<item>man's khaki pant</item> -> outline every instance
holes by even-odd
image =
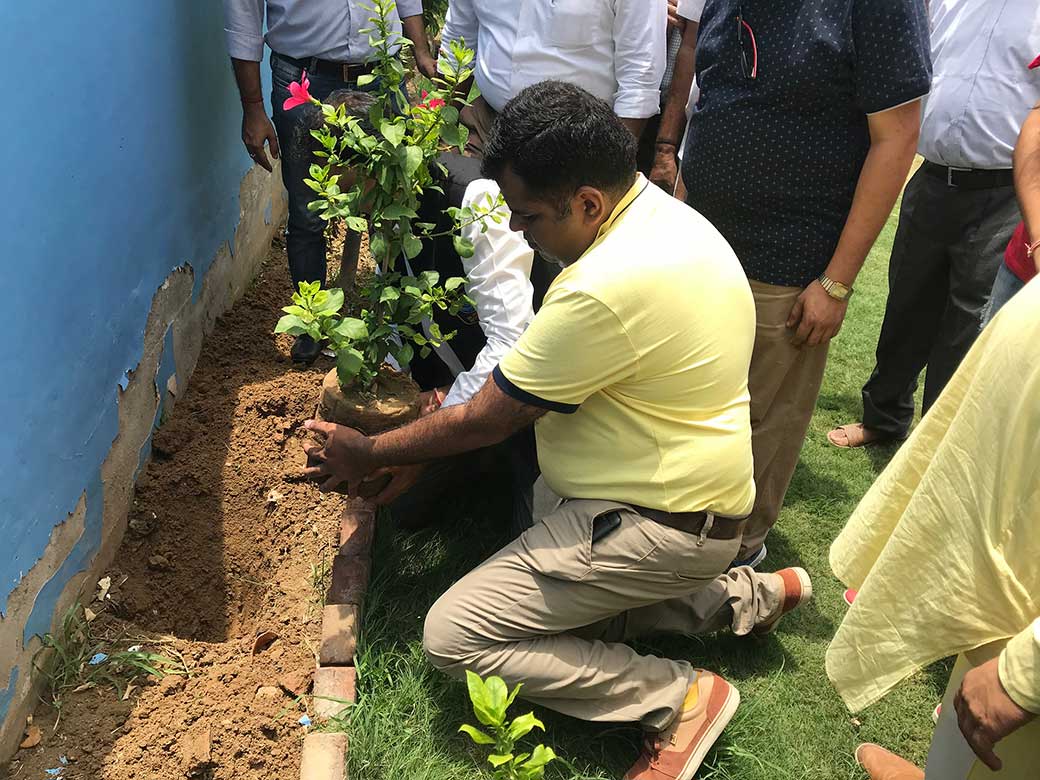
[[[785,495],[795,470],[822,383],[829,345],[796,347],[791,340],[794,333],[786,327],[786,321],[803,288],[775,286],[751,280],[750,284],[756,307],[757,325],[749,378],[756,501],[744,532],[739,558],[744,559],[762,546],[768,533],[778,519]]]
[[[722,540],[678,531],[643,517],[627,506],[616,502],[578,499],[566,502],[458,582],[433,605],[426,619],[424,645],[433,666],[459,678],[469,669],[482,676],[499,675],[511,686],[523,682],[523,698],[572,716],[592,721],[641,721],[648,729],[663,729],[678,712],[694,675],[689,662],[640,655],[622,642],[628,637],[660,631],[694,635],[729,627],[742,635],[783,607],[778,578],[745,567],[723,574],[737,552],[740,539]],[[604,514],[618,509],[622,522],[617,529],[593,542],[593,528],[601,529]]]

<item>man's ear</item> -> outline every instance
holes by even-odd
[[[576,198],[585,222],[601,222],[609,216],[607,209],[608,202],[603,192],[591,186],[581,186],[576,193]]]

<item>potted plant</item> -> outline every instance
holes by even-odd
[[[362,308],[358,317],[343,316],[344,296],[342,289],[322,290],[318,284],[301,283],[274,332],[307,335],[328,345],[336,357],[336,368],[324,379],[318,414],[322,418],[373,434],[397,426],[418,415],[419,391],[410,378],[387,365],[388,356],[405,369],[417,353],[424,356],[455,334],[442,332],[431,317],[437,309],[454,315],[472,302],[465,294],[465,279],[456,277],[442,281],[434,270],[410,276],[396,269],[398,258],[412,259],[422,251],[423,240],[438,237],[435,224],[419,221],[420,198],[427,190],[439,190],[435,172],[446,172],[437,157],[446,146],[464,150],[469,130],[459,123],[459,110],[477,97],[475,86],[465,95],[461,86],[472,79],[473,52],[457,42],[451,46],[452,58],[442,58],[442,75],[433,80],[418,75],[413,82],[422,99],[410,106],[403,89],[408,73],[394,49],[411,43],[393,31],[389,18],[394,0],[374,0],[373,26],[366,30],[376,54],[372,74],[358,78],[358,86],[374,86],[372,102],[363,121],[343,105],[325,104],[309,95],[306,73],[291,86],[286,108],[310,103],[321,112],[321,123],[311,133],[318,146],[306,182],[316,194],[309,207],[330,223],[341,221],[353,232],[369,231],[369,246],[377,273],[359,290]],[[460,227],[489,219],[501,221],[500,200],[468,208],[449,208],[456,251],[463,256],[472,255],[472,244],[456,233]]]

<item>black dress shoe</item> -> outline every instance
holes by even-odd
[[[293,362],[306,365],[312,364],[322,352],[322,345],[307,334],[302,334],[297,336],[291,349],[291,357]]]

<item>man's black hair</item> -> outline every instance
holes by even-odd
[[[555,204],[561,214],[566,213],[567,201],[580,186],[589,186],[612,193],[622,193],[630,187],[636,172],[637,145],[633,136],[615,115],[609,105],[579,87],[562,82],[549,80],[527,87],[506,104],[494,123],[485,146],[482,173],[485,177],[498,179],[509,166],[535,196]]]
[[[342,89],[331,93],[323,102],[334,107],[345,105],[346,115],[358,118],[361,129],[372,135],[375,131],[370,121],[369,112],[375,101],[375,96],[371,93],[358,90]],[[293,141],[287,153],[307,158],[322,147],[311,137],[311,131],[319,129],[324,123],[323,113],[318,107],[308,103],[301,108],[305,113],[305,117],[295,126]]]

